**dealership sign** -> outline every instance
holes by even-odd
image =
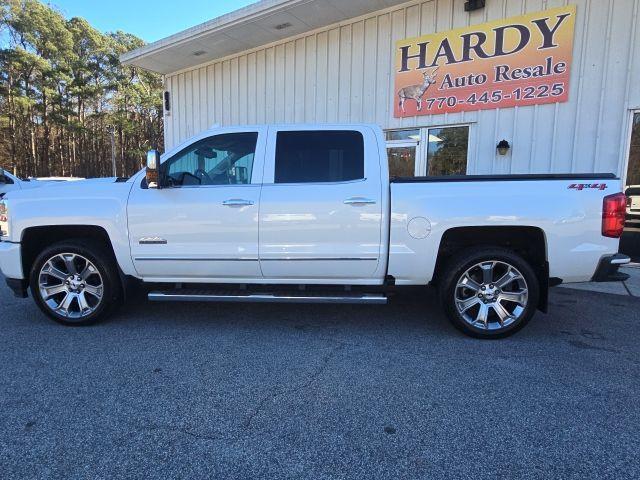
[[[475,26],[399,41],[396,46],[395,117],[404,117],[563,102],[568,100],[576,9],[574,5]]]

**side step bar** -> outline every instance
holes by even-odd
[[[234,292],[211,292],[201,291],[175,290],[164,292],[160,291],[148,293],[148,300],[158,302],[234,302],[257,303],[305,303],[328,304],[387,304],[388,300],[384,294],[360,294],[332,293],[321,294],[299,293],[255,293],[257,294]]]

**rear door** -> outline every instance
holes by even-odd
[[[366,127],[345,130],[328,127],[308,129],[273,127],[269,129],[264,179],[260,205],[260,263],[264,278],[285,279],[309,282],[335,279],[344,281],[375,278],[381,255],[382,190],[380,166],[380,155],[373,130]]]

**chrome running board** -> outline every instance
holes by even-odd
[[[214,292],[187,290],[174,290],[164,292],[160,291],[150,292],[148,296],[149,301],[162,302],[234,302],[257,303],[305,303],[328,304],[386,304],[388,300],[384,294],[350,293],[343,292],[327,293],[292,292],[282,293],[267,293],[219,292]]]

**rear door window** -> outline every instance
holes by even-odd
[[[336,131],[325,130],[321,131],[282,131],[277,134],[275,161],[275,183],[330,183],[358,180],[364,178],[364,140],[362,134],[356,131]]]

